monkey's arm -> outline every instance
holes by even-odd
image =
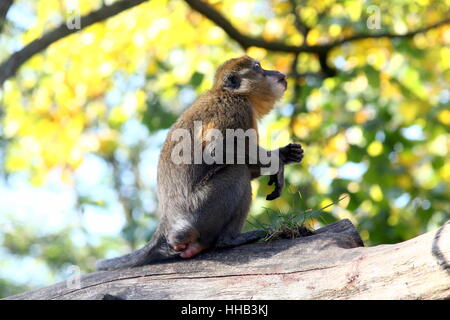
[[[278,149],[274,151],[268,151],[258,146],[259,152],[263,152],[267,154],[268,158],[274,161],[278,162],[277,171],[271,175],[268,184],[270,185],[275,184],[275,189],[271,194],[267,195],[266,200],[273,200],[279,197],[284,186],[284,166],[291,163],[299,163],[303,158],[303,154],[304,152],[300,144],[289,144],[284,147]],[[253,179],[259,177],[262,173],[263,169],[268,167],[268,165],[257,161],[255,164],[249,164],[249,168],[251,173],[251,178]]]
[[[228,137],[221,141],[220,145],[216,146],[216,141],[206,146],[211,149],[208,153],[213,150],[220,149],[224,147],[223,157],[224,163],[228,164],[229,159],[234,160],[233,164],[247,164],[251,174],[251,179],[257,178],[261,175],[270,175],[269,185],[275,184],[275,190],[265,198],[268,200],[273,200],[279,197],[284,186],[284,165],[291,163],[300,162],[303,157],[303,150],[300,144],[289,144],[284,147],[275,150],[269,151],[258,145],[257,140],[257,133],[255,129],[247,135],[243,132],[237,135],[232,139],[228,140]],[[247,131],[252,128],[250,124],[239,118],[230,116],[225,117],[218,128],[225,138],[227,128],[236,130],[242,128],[247,129]]]

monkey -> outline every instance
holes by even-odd
[[[303,150],[301,145],[292,143],[273,151],[268,151],[258,145],[257,122],[272,110],[275,104],[282,96],[287,88],[286,76],[279,71],[263,69],[258,61],[246,55],[225,61],[218,69],[215,74],[212,88],[202,95],[188,108],[182,114],[170,129],[161,151],[157,168],[157,180],[158,212],[160,216],[160,222],[153,236],[145,246],[131,253],[120,257],[97,261],[97,270],[113,270],[140,266],[162,262],[172,257],[190,258],[209,248],[223,248],[256,241],[263,237],[260,230],[241,233],[252,199],[251,180],[261,176],[263,170],[274,163],[278,164],[275,171],[270,173],[268,184],[275,187],[273,192],[266,197],[267,201],[280,197],[284,184],[284,166],[291,163],[299,163],[303,158]],[[215,146],[225,138],[219,138],[215,143],[210,143],[213,139],[207,133],[212,129],[224,134],[227,130],[249,130],[256,133],[256,142],[246,135],[244,148],[239,148],[239,137],[230,139],[231,143],[225,143],[225,152],[217,156],[213,162],[208,164],[203,161],[192,163],[192,148],[184,150],[178,154],[189,158],[187,163],[174,162],[174,150],[182,146],[188,146],[197,139],[200,151],[215,154]],[[231,162],[221,160],[234,152],[243,154],[240,163],[235,156]],[[183,144],[173,137],[180,132],[189,133]],[[270,163],[261,161],[263,157],[270,157]],[[251,153],[249,147],[255,147],[256,152]]]

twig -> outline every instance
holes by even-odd
[[[107,19],[115,15],[132,7],[133,7],[138,5],[148,0],[120,0],[110,5],[102,7],[80,18],[80,28],[69,28],[65,22],[53,30],[47,33],[41,37],[31,42],[23,48],[13,54],[0,65],[0,87],[7,79],[15,74],[20,66],[34,55],[42,51],[55,42],[71,34],[79,31],[93,24]]]
[[[13,3],[13,0],[2,0],[0,3],[0,33],[2,33],[6,20],[6,16],[10,8]]]

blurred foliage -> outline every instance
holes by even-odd
[[[126,219],[122,234],[80,246],[73,244],[71,234],[83,226],[71,226],[51,234],[40,234],[39,229],[13,223],[8,230],[0,229],[0,240],[11,258],[34,257],[33,263],[44,262],[52,275],[60,275],[64,265],[78,265],[85,272],[92,271],[95,259],[103,257],[111,250],[124,253],[150,238],[156,220],[154,213],[144,205],[147,198],[155,199],[154,186],[146,182],[140,166],[148,149],[159,149],[160,141],[153,138],[164,132],[196,97],[210,87],[215,69],[222,61],[246,53],[218,27],[181,1],[152,0],[54,43],[44,52],[33,57],[6,83],[1,92],[0,162],[5,180],[19,173],[37,187],[46,185],[49,175],[56,170],[65,184],[73,189],[77,196],[77,210],[82,213],[85,206],[104,207],[104,203],[79,188],[75,172],[88,155],[96,155],[111,168],[111,179],[103,182],[115,190]],[[271,190],[265,177],[253,182],[255,200],[250,214],[262,217],[265,206],[287,213],[294,208],[304,210],[321,208],[348,194],[348,199],[326,209],[317,219],[318,225],[347,217],[354,222],[368,245],[403,241],[442,224],[450,215],[450,163],[449,159],[450,129],[450,29],[448,25],[409,38],[395,39],[367,39],[347,43],[332,50],[327,63],[337,70],[337,75],[323,79],[312,74],[320,71],[320,62],[314,54],[300,53],[294,70],[305,77],[289,77],[289,90],[277,109],[261,127],[261,141],[268,147],[277,148],[293,140],[303,143],[305,154],[304,163],[286,168],[287,185],[282,197],[272,202],[263,200]],[[401,33],[431,24],[444,18],[450,4],[449,0],[394,1],[298,1],[297,12],[309,30],[306,37],[296,29],[290,0],[209,1],[241,30],[252,36],[262,35],[266,41],[282,41],[294,45],[314,45],[358,33],[367,33],[368,7],[375,5],[380,9],[382,31]],[[1,59],[63,22],[76,7],[83,15],[100,7],[103,0],[78,0],[78,8],[70,1],[46,0],[16,0],[1,37],[0,55]],[[294,55],[251,47],[245,52],[262,62],[263,66],[292,74]],[[0,297],[26,290],[26,286],[0,278]],[[139,140],[127,139],[127,127],[141,127]]]

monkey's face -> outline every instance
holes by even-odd
[[[286,76],[282,73],[274,70],[267,70],[263,69],[258,61],[247,56],[229,60],[222,65],[217,71],[215,79],[215,88],[219,87],[236,93],[245,94],[254,99],[258,99],[266,101],[277,100],[281,97],[287,88]]]

